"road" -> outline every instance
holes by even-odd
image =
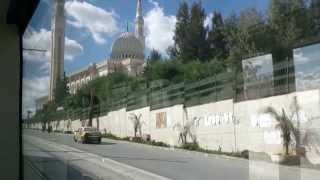
[[[63,169],[71,169],[71,175],[65,176],[70,172],[63,172],[65,179],[99,179],[96,177],[89,177],[99,173],[99,172],[90,173],[91,169],[86,167],[74,168],[78,165],[70,163],[67,156],[71,156],[64,153],[71,151],[85,153],[90,153],[90,157],[94,156],[97,163],[99,158],[110,162],[106,170],[102,169],[105,165],[98,165],[94,170],[99,169],[100,173],[109,174],[103,177],[99,176],[100,179],[126,179],[126,176],[134,176],[120,173],[129,171],[128,170],[118,171],[113,171],[113,163],[119,163],[121,167],[133,167],[143,174],[147,174],[146,179],[153,177],[166,179],[185,180],[193,180],[197,179],[206,180],[253,180],[257,179],[261,180],[265,179],[272,180],[311,180],[320,178],[320,172],[313,170],[307,170],[296,168],[290,168],[264,162],[250,161],[242,159],[220,157],[218,156],[208,156],[197,153],[173,150],[162,148],[155,148],[150,146],[126,142],[107,139],[104,138],[101,145],[89,144],[79,144],[74,142],[71,135],[49,133],[43,133],[38,131],[24,130],[24,152],[28,158],[34,147],[38,151],[44,151],[45,142],[49,142],[47,150],[55,147],[62,146],[68,150],[57,150],[56,154],[51,152],[49,156],[53,160],[55,156],[64,154],[65,159],[59,161],[66,162],[68,168]],[[77,161],[86,160],[86,157],[77,157]],[[87,163],[94,163],[89,167],[94,167],[95,162],[92,161]],[[50,171],[50,176],[58,173]],[[74,159],[70,162],[74,163]]]

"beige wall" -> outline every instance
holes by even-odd
[[[151,117],[150,110],[150,106],[142,108],[135,110],[126,112],[127,122],[126,129],[127,127],[127,136],[134,136],[134,125],[133,120],[131,117],[133,114],[137,116],[140,116],[141,114],[141,119],[140,119],[142,123],[141,131],[142,129],[142,134],[150,134],[151,132],[150,115]]]
[[[151,113],[150,124],[151,133],[151,138],[160,141],[167,143],[171,145],[178,145],[179,135],[179,130],[175,129],[174,130],[174,126],[179,125],[183,125],[184,123],[184,118],[185,120],[184,114],[183,105],[176,105],[170,107],[154,110],[149,113]],[[165,128],[157,128],[156,125],[156,117],[158,113],[166,113],[167,124]]]
[[[194,120],[194,133],[196,134],[199,144],[202,148],[209,149],[218,150],[220,146],[223,151],[235,151],[235,134],[233,122],[234,113],[233,110],[233,100],[227,100],[214,103],[210,103],[197,106],[189,107],[187,108],[188,120]]]
[[[126,110],[124,109],[120,109],[120,110],[109,112],[108,115],[104,116],[99,118],[100,124],[99,122],[100,128],[100,130],[104,132],[106,129],[107,133],[111,133],[117,136],[121,137],[125,137],[127,136],[126,119]]]
[[[130,137],[134,136],[133,122],[130,117],[132,114],[141,115],[142,127],[142,134],[151,134],[151,139],[164,142],[171,145],[179,145],[179,129],[177,125],[183,126],[188,122],[193,121],[192,132],[197,138],[199,144],[202,148],[214,150],[221,148],[222,151],[229,152],[248,150],[256,152],[265,152],[271,155],[280,154],[283,150],[281,135],[280,131],[275,128],[276,122],[272,116],[264,111],[269,106],[275,108],[280,114],[283,108],[287,115],[291,117],[296,112],[293,104],[295,96],[299,105],[299,120],[302,140],[305,136],[306,132],[319,132],[320,124],[320,90],[312,90],[310,91],[298,92],[285,95],[277,96],[255,100],[234,103],[232,99],[185,108],[182,104],[155,110],[150,110],[150,106],[126,112],[125,108],[110,112],[105,116],[99,118],[99,125],[102,132],[106,131],[120,137]],[[316,139],[310,139],[311,147],[307,146],[308,156],[312,162],[320,162],[320,157],[317,153],[320,149],[320,145],[317,145]],[[161,128],[157,127],[157,114],[164,113],[166,117],[166,121],[165,126]],[[80,120],[72,121],[72,129],[78,129],[81,125]],[[65,129],[67,121],[62,121],[59,125],[59,129]],[[97,126],[96,119],[93,119],[93,126]],[[298,123],[293,116],[294,124]],[[35,126],[41,128],[40,124]]]

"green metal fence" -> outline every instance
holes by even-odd
[[[179,104],[182,104],[188,107],[211,102],[215,102],[227,99],[234,99],[234,101],[241,101],[266,97],[293,92],[295,89],[295,80],[294,67],[293,63],[283,62],[273,66],[273,73],[272,78],[261,78],[254,81],[246,82],[244,81],[242,73],[235,74],[234,72],[230,72],[219,74],[193,82],[183,82],[176,84],[172,84],[167,80],[159,80],[151,82],[147,85],[147,82],[142,82],[138,89],[134,91],[126,84],[122,84],[112,89],[112,96],[113,98],[94,107],[94,113],[103,116],[108,114],[108,112],[123,108],[125,108],[130,111],[148,106],[153,110]],[[71,119],[72,120],[89,118],[90,108],[83,108],[71,111],[59,111],[46,117],[47,118],[53,120]],[[42,117],[37,117],[38,122]]]

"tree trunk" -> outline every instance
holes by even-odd
[[[289,155],[289,144],[285,144],[285,155]]]

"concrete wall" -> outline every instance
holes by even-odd
[[[178,145],[179,135],[179,130],[173,127],[177,126],[182,126],[184,123],[185,115],[183,105],[176,105],[170,107],[154,110],[150,112],[150,130],[151,138],[155,140],[164,142],[171,145]],[[162,128],[157,128],[156,125],[156,117],[158,113],[164,113],[166,114],[167,124],[166,122],[166,127]]]
[[[224,151],[235,151],[235,134],[233,121],[234,113],[233,111],[234,107],[233,100],[229,99],[231,100],[227,100],[214,103],[210,103],[197,106],[189,107],[186,110],[189,122],[190,120],[194,121],[194,132],[197,137],[199,144],[202,148],[216,150],[220,148]]]
[[[127,121],[126,127],[127,131],[126,135],[129,136],[134,136],[134,125],[132,117],[134,115],[139,116],[137,117],[141,116],[140,120],[142,123],[142,128],[141,126],[142,134],[151,134],[151,126],[150,121],[151,117],[150,110],[150,106],[142,108],[135,110],[126,112],[126,117],[127,117],[126,121]]]
[[[293,124],[298,128],[298,121],[301,134],[301,144],[307,147],[307,152],[317,151],[316,145],[320,143],[319,139],[320,135],[319,131],[320,125],[320,111],[319,113],[320,105],[319,90],[309,90],[311,91],[297,92],[286,95],[277,96],[256,100],[242,102],[234,104],[234,114],[239,123],[236,127],[237,134],[236,132],[237,149],[242,150],[247,149],[258,152],[266,152],[269,154],[277,154],[283,152],[282,140],[280,131],[275,127],[277,123],[274,118],[264,111],[268,106],[273,107],[281,115],[283,110],[287,116],[292,120]],[[294,106],[296,97],[298,106]],[[320,153],[316,156],[320,157]],[[320,149],[318,146],[318,153]]]
[[[126,109],[122,108],[124,109],[122,109],[115,111],[109,112],[108,115],[99,118],[99,120],[100,130],[105,131],[108,133],[111,133],[117,136],[122,137],[126,137],[127,135],[127,127],[126,123],[127,123]]]
[[[150,134],[152,140],[161,141],[171,145],[179,145],[179,134],[183,126],[188,123],[192,122],[191,132],[196,137],[199,144],[202,148],[214,150],[221,150],[225,152],[233,152],[247,150],[258,152],[265,152],[271,155],[282,153],[283,149],[281,134],[280,130],[276,128],[277,121],[266,111],[267,107],[272,107],[280,114],[284,111],[296,126],[299,118],[301,134],[301,142],[307,147],[308,155],[312,162],[320,162],[320,149],[319,140],[320,134],[319,130],[320,126],[320,90],[310,90],[312,91],[297,92],[285,95],[270,97],[256,100],[246,101],[236,103],[231,99],[218,102],[209,103],[185,108],[182,104],[155,110],[150,110],[150,106],[126,112],[125,108],[110,112],[105,116],[93,120],[93,126],[97,127],[99,122],[99,127],[100,131],[114,134],[119,137],[134,137],[134,132],[133,121],[131,117],[134,114],[141,117],[142,124],[142,134]],[[53,126],[57,125],[59,130],[66,130],[68,121],[66,120],[57,124],[53,121]],[[160,114],[164,115],[166,122],[161,127],[157,126],[157,116]],[[75,130],[82,126],[80,120],[76,120],[72,122],[72,129]],[[295,98],[298,105],[298,109],[294,106]],[[40,124],[32,126],[42,128]]]

